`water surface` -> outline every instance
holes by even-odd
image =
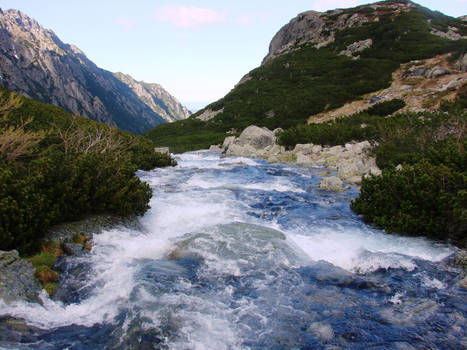
[[[94,236],[92,253],[85,256],[64,258],[60,263],[62,283],[55,301],[43,296],[43,305],[23,303],[8,305],[0,303],[0,349],[377,349],[461,349],[467,347],[466,326],[466,291],[458,288],[459,271],[441,261],[454,252],[454,248],[428,240],[390,235],[365,225],[349,208],[350,200],[358,194],[352,187],[343,193],[328,193],[317,188],[324,169],[309,169],[283,165],[270,165],[261,160],[242,158],[221,158],[218,153],[195,152],[179,155],[177,167],[138,173],[153,189],[151,208],[136,226],[115,228]],[[13,327],[5,321],[9,317],[24,319],[28,326]]]

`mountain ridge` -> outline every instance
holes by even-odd
[[[357,101],[370,94],[380,92],[391,87],[393,75],[404,64],[415,69],[420,61],[432,59],[440,55],[449,55],[439,68],[451,67],[437,72],[453,78],[467,72],[467,24],[463,18],[453,18],[428,9],[410,1],[384,1],[352,8],[332,10],[322,13],[311,11],[300,14],[283,27],[272,39],[269,52],[260,66],[247,73],[227,95],[197,112],[187,121],[153,129],[146,133],[157,143],[165,142],[167,146],[182,145],[185,138],[187,146],[182,150],[210,147],[207,141],[210,137],[214,145],[221,134],[238,133],[249,125],[263,126],[273,129],[280,127],[286,129],[302,123],[308,123],[313,116],[336,110],[353,101]],[[429,103],[427,110],[432,110],[446,99],[453,100],[465,83],[447,88],[455,91],[444,94],[442,90],[436,97],[436,103]],[[433,76],[421,76],[414,70],[412,79],[433,79]],[[163,136],[169,134],[176,137],[174,142]],[[407,81],[407,86],[417,87],[411,81]],[[435,67],[426,67],[427,72]],[[427,93],[422,98],[431,98]],[[389,93],[383,97],[391,98]],[[407,109],[412,110],[409,102]],[[200,142],[193,142],[196,137]]]
[[[0,52],[2,60],[0,62],[0,83],[6,88],[42,102],[57,105],[72,113],[137,133],[141,133],[159,124],[189,117],[189,112],[177,100],[161,87],[153,90],[153,95],[148,91],[151,103],[144,102],[128,84],[120,80],[112,73],[98,67],[76,46],[63,43],[52,30],[44,28],[35,20],[18,10],[0,10]]]

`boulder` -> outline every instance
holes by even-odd
[[[227,150],[230,145],[235,141],[236,137],[234,136],[230,136],[225,138],[221,148],[222,148],[223,151]]]
[[[324,177],[321,181],[319,185],[319,188],[323,190],[337,192],[342,191],[343,181],[339,178],[335,176],[330,176],[332,177]]]
[[[252,125],[246,128],[235,141],[236,144],[244,146],[245,145],[249,145],[258,150],[266,148],[268,146],[273,146],[275,143],[275,137],[274,132],[267,129],[268,128],[263,128]]]
[[[169,148],[167,147],[156,147],[158,148],[154,148],[154,152],[159,153],[165,154],[169,155],[170,153]]]
[[[313,150],[314,145],[312,144],[297,144],[294,149],[293,152],[297,154],[300,153],[304,155],[314,153]]]
[[[20,258],[17,250],[11,251],[0,251],[0,298],[7,303],[18,301],[39,302],[39,295],[42,289],[35,277],[35,268],[28,262]]]
[[[223,150],[221,146],[217,145],[211,145],[209,149],[210,152],[222,152]]]
[[[426,77],[430,79],[434,79],[444,75],[451,74],[452,74],[452,72],[442,67],[437,66],[433,68],[426,73]]]
[[[354,143],[349,143],[345,144],[345,149],[350,152],[357,154],[361,154],[368,149],[372,148],[371,147],[371,144],[367,141],[362,141],[364,142]]]
[[[266,128],[261,128],[253,125],[248,127],[241,133],[239,137],[233,140],[227,138],[224,142],[225,151],[223,152],[228,156],[233,156],[256,157],[266,154],[269,149],[270,151],[275,144],[276,138],[274,132],[269,130]]]
[[[313,159],[309,157],[309,156],[302,153],[298,153],[296,157],[296,164],[302,166],[313,166],[314,164],[314,163]]]
[[[225,151],[224,154],[227,156],[251,157],[257,157],[258,155],[257,150],[250,145],[241,145],[237,143],[233,142]]]

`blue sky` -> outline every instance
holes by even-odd
[[[300,12],[311,10],[325,11],[329,9],[350,7],[370,2],[354,0],[270,0],[202,1],[180,0],[173,1],[141,0],[126,1],[90,0],[71,1],[55,0],[1,0],[0,5],[2,9],[16,8],[36,19],[45,27],[53,30],[64,42],[78,46],[93,61],[102,68],[115,72],[119,71],[131,75],[136,79],[160,84],[187,106],[194,109],[223,97],[247,72],[258,66],[268,50],[269,42],[278,30]],[[419,4],[455,17],[467,14],[467,0],[420,0]]]

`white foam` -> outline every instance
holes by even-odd
[[[402,299],[404,295],[403,293],[396,292],[395,295],[388,299],[389,303],[396,305],[401,305],[403,301],[402,300]]]
[[[288,236],[314,260],[324,260],[351,272],[368,273],[381,268],[401,268],[411,271],[417,267],[414,259],[420,259],[437,262],[452,254],[452,248],[445,245],[436,246],[431,242],[422,238],[403,237],[395,235],[388,235],[383,232],[370,229],[344,228],[339,226],[332,229],[328,228],[311,228],[307,234],[303,228],[300,233],[293,233]]]
[[[444,283],[436,278],[431,278],[424,273],[422,277],[422,282],[423,286],[430,288],[433,288],[441,290],[441,289],[445,289],[447,288],[447,284]]]
[[[133,260],[146,258],[155,259],[162,257],[166,252],[169,246],[167,238],[145,235],[140,232],[122,228],[104,232],[94,237],[94,247],[88,259],[92,266],[87,284],[92,290],[90,296],[78,304],[67,305],[49,299],[44,293],[41,297],[43,305],[21,302],[8,305],[2,305],[2,314],[8,314],[15,317],[26,319],[30,325],[48,328],[66,326],[73,324],[91,326],[97,323],[113,323],[118,315],[121,309],[126,307],[132,291],[137,282],[133,279],[138,268]]]

